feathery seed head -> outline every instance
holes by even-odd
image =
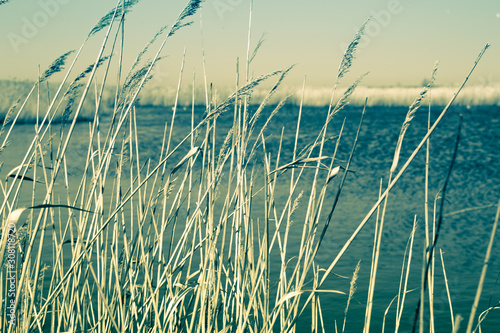
[[[20,103],[21,99],[19,97],[17,100],[11,107],[8,111],[3,121],[2,131],[7,124],[9,124],[12,119],[12,115],[13,116],[15,111],[18,107]]]
[[[67,100],[66,106],[63,113],[62,117],[62,121],[63,123],[67,123],[72,112],[72,108],[77,97],[79,90],[83,85],[84,84],[75,84],[77,85],[72,85],[72,86],[65,95],[65,97]]]
[[[100,67],[103,63],[111,57],[112,56],[107,56],[100,58],[96,65],[95,63],[90,64],[83,72],[79,74],[77,78],[73,81],[73,85],[82,79],[89,73],[93,70],[94,66],[96,66],[96,69]]]
[[[39,82],[45,81],[47,79],[54,74],[59,72],[62,70],[66,60],[70,54],[74,52],[74,50],[67,52],[56,59],[42,75]]]
[[[177,19],[168,35],[169,37],[173,35],[176,32],[183,27],[188,26],[192,24],[192,22],[183,22],[185,19],[195,14],[197,10],[201,7],[201,2],[202,4],[203,0],[190,0]]]
[[[334,109],[329,116],[328,122],[329,121],[330,121],[333,116],[338,112],[344,108],[349,102],[349,99],[351,95],[352,95],[359,84],[364,78],[368,73],[368,72],[358,77],[358,78],[344,93],[337,103]]]
[[[350,68],[355,57],[355,52],[364,33],[365,28],[370,19],[369,17],[363,24],[360,29],[356,33],[354,38],[348,46],[345,52],[338,70],[337,81],[341,79],[345,74],[347,74]]]
[[[205,120],[216,116],[222,113],[232,106],[234,101],[235,102],[240,98],[247,96],[252,92],[254,88],[264,81],[270,78],[279,74],[283,73],[283,71],[276,71],[269,74],[260,76],[239,89],[233,93],[222,103],[214,110],[208,114],[205,115]]]
[[[141,0],[127,0],[124,4],[120,4],[116,7],[111,10],[104,16],[103,16],[90,32],[88,36],[90,37],[108,26],[113,21],[119,18],[130,11],[131,7],[138,3]],[[123,9],[124,6],[124,11]]]
[[[157,39],[167,28],[167,26],[163,26],[153,37],[146,45],[141,51],[138,55],[132,66],[130,71],[129,74],[133,72],[135,68],[138,64],[143,56],[147,51],[149,48]]]
[[[405,133],[409,126],[417,111],[421,104],[422,100],[423,100],[434,83],[437,71],[438,63],[436,62],[433,69],[431,79],[428,85],[426,85],[417,97],[410,106],[402,126],[398,140],[392,165],[390,169],[391,173],[395,172],[398,164],[401,148]]]

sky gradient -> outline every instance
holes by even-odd
[[[254,0],[252,14],[251,49],[265,33],[265,40],[250,69],[254,76],[296,65],[287,83],[300,87],[306,74],[308,87],[332,87],[345,48],[364,21],[371,16],[347,82],[366,72],[371,72],[362,83],[366,86],[416,86],[429,76],[436,60],[440,61],[436,84],[446,86],[457,86],[463,79],[486,42],[492,44],[471,80],[472,85],[487,85],[500,83],[500,0],[438,0],[362,0],[342,1]],[[78,49],[88,33],[98,20],[116,4],[115,0],[12,0],[0,6],[0,57],[2,61],[0,79],[36,79],[39,65],[42,71],[56,58],[71,49]],[[250,4],[249,0],[213,0],[204,2],[201,12],[193,17],[194,25],[183,29],[170,40],[162,54],[167,56],[154,71],[156,84],[172,83],[177,81],[183,54],[186,47],[186,75],[195,73],[198,81],[203,76],[202,45],[205,49],[207,78],[217,86],[234,86],[236,62],[239,56],[242,76],[246,57]],[[187,1],[142,0],[128,13],[125,28],[125,46],[124,71],[128,69],[140,50],[163,25],[171,25]],[[82,64],[94,61],[104,35],[103,31],[93,37],[82,54]]]

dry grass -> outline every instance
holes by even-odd
[[[381,237],[388,195],[456,98],[451,99],[408,160],[396,171],[404,133],[417,106],[411,106],[403,125],[387,187],[382,189],[378,200],[327,267],[319,267],[316,259],[350,169],[362,123],[361,118],[347,163],[337,159],[337,149],[343,137],[341,129],[331,152],[326,144],[328,125],[353,97],[361,77],[343,91],[335,89],[325,110],[323,127],[303,150],[299,141],[306,84],[302,87],[297,116],[294,145],[291,160],[284,160],[282,135],[277,150],[270,149],[266,134],[269,124],[288,99],[287,95],[272,103],[291,67],[254,78],[249,77],[249,68],[256,51],[250,53],[251,37],[249,32],[245,79],[222,102],[206,84],[205,113],[201,119],[194,112],[195,90],[189,91],[192,105],[191,130],[181,136],[175,131],[184,62],[181,66],[174,106],[155,158],[147,160],[141,153],[136,102],[167,42],[178,30],[190,25],[189,20],[201,5],[200,1],[190,0],[170,29],[160,30],[153,40],[163,40],[157,50],[150,50],[152,42],[148,43],[123,81],[118,75],[112,114],[103,114],[109,66],[121,66],[121,49],[112,41],[123,37],[122,20],[136,1],[121,2],[93,28],[78,51],[59,58],[40,78],[27,95],[10,113],[2,131],[2,147],[15,138],[12,130],[27,104],[36,99],[36,123],[33,136],[19,166],[7,174],[8,182],[2,182],[2,265],[0,291],[2,298],[0,332],[295,332],[299,321],[309,312],[311,332],[327,331],[322,301],[325,294],[338,299],[345,307],[342,330],[349,327],[348,311],[358,284],[359,261],[347,290],[325,289],[325,283],[333,274],[333,270],[360,231],[383,201],[376,232],[365,329],[369,331]],[[67,166],[72,150],[70,143],[85,105],[90,102],[93,110],[88,132],[84,163],[79,174],[69,174]],[[70,83],[70,74],[89,38],[97,38],[99,31],[104,35],[102,46],[96,53],[96,60]],[[396,318],[399,325],[405,301],[412,254],[415,222],[404,258],[397,301]],[[71,59],[58,90],[50,92],[47,104],[40,104],[42,81],[62,70],[63,62]],[[352,64],[362,28],[346,52],[339,68],[337,82],[341,80]],[[291,251],[290,236],[292,223],[303,226],[298,252]],[[253,108],[251,102],[263,82],[271,82],[272,86]],[[219,117],[231,117],[233,126],[223,133],[218,125]],[[14,269],[17,273],[15,289],[4,283]],[[65,122],[56,129],[56,116],[63,105]],[[296,222],[294,213],[300,208],[306,213],[302,220]],[[9,323],[10,306],[14,307],[15,325]],[[287,185],[288,193],[278,193],[278,183]],[[335,192],[333,203],[327,200],[327,189]],[[266,109],[270,112],[265,122],[257,122]],[[418,106],[425,94],[415,94]],[[143,55],[151,55],[150,60],[142,61]],[[32,205],[24,205],[27,196]],[[306,186],[310,195],[304,196]]]

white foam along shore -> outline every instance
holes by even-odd
[[[411,104],[423,89],[422,87],[367,87],[359,86],[351,97],[350,105],[362,106],[367,97],[369,106],[396,107],[405,107]],[[492,84],[488,86],[466,86],[456,100],[455,105],[475,107],[476,106],[500,106],[500,84]],[[27,95],[35,83],[31,81],[0,80],[0,120],[4,119],[8,111],[19,98],[21,105],[25,100]],[[154,84],[145,87],[141,93],[137,104],[144,106],[170,106],[175,102],[176,86]],[[37,109],[37,104],[40,103],[40,110],[47,109],[49,97],[54,95],[57,83],[43,83],[40,88],[40,99],[37,98],[37,92],[31,95],[19,119],[20,121],[31,122],[36,119]],[[304,94],[304,104],[310,106],[324,106],[330,104],[332,87],[315,88],[306,86]],[[456,87],[447,87],[440,86],[431,88],[430,99],[428,96],[423,102],[424,106],[431,101],[432,105],[441,106],[446,105],[457,89]],[[273,97],[273,102],[277,103],[282,99],[289,95],[287,102],[293,104],[299,104],[302,92],[300,87],[289,87]],[[111,109],[114,101],[114,88],[107,88],[100,106]],[[81,117],[91,117],[95,108],[94,94],[90,94],[86,101],[86,105]],[[180,104],[187,105],[192,104],[192,87],[186,86],[179,99]],[[222,101],[234,91],[228,87],[214,92],[214,100]],[[258,104],[269,91],[261,87],[253,92],[253,101]],[[205,96],[202,87],[195,87],[195,104],[204,104]],[[341,88],[336,91],[334,102],[342,95],[346,88]],[[62,113],[67,104],[65,100],[61,105],[59,113]]]

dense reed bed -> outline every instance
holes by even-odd
[[[285,154],[283,140],[269,142],[269,125],[288,100],[289,95],[272,104],[292,67],[255,77],[249,76],[252,54],[250,33],[246,60],[238,65],[235,90],[224,99],[216,95],[204,75],[204,114],[195,114],[195,91],[181,91],[184,61],[181,65],[174,104],[169,114],[156,156],[150,159],[141,156],[136,102],[166,44],[179,29],[186,29],[202,2],[190,0],[171,27],[160,31],[138,56],[129,73],[108,84],[109,65],[121,66],[124,18],[137,1],[120,2],[91,31],[81,46],[85,48],[88,39],[103,36],[102,46],[96,53],[96,62],[74,78],[71,74],[81,50],[63,55],[39,77],[26,96],[6,114],[1,133],[2,149],[8,148],[9,141],[16,140],[16,125],[30,103],[36,110],[32,134],[16,168],[2,171],[2,224],[0,291],[1,332],[296,332],[299,327],[316,332],[349,331],[348,310],[355,297],[359,264],[353,263],[351,277],[337,276],[335,267],[368,221],[376,224],[364,332],[381,330],[371,324],[377,272],[386,208],[391,202],[388,195],[420,150],[425,149],[429,139],[467,81],[454,92],[407,161],[399,161],[405,135],[418,108],[425,102],[433,82],[414,95],[395,147],[395,153],[386,184],[381,186],[378,200],[325,268],[315,261],[337,206],[354,157],[363,119],[357,119],[359,126],[346,159],[337,157],[339,144],[344,143],[343,129],[333,135],[328,125],[349,102],[363,77],[351,82],[346,90],[336,89],[351,67],[363,28],[355,36],[342,59],[320,131],[308,142],[300,142],[301,129],[308,121],[302,118],[302,102],[297,102],[293,147]],[[421,261],[415,263],[413,239],[416,227],[410,233],[402,271],[400,287],[395,301],[395,332],[400,328],[403,308],[416,306],[405,302],[411,264],[421,268],[420,300],[413,329],[423,331],[424,316],[430,318],[433,333],[434,272],[441,267],[446,274],[444,260],[437,261],[437,246],[447,185],[433,204],[426,193],[425,243]],[[91,110],[87,140],[77,154],[81,159],[78,175],[67,170],[75,154],[72,140],[85,106]],[[180,134],[176,131],[180,95],[191,96],[191,130]],[[345,313],[333,326],[325,326],[327,313],[323,312],[323,296],[335,297]],[[478,309],[482,285],[481,279],[466,331],[476,331],[492,309]],[[497,212],[484,264],[482,279],[486,273],[498,219]],[[46,89],[46,80],[53,75],[64,75],[57,90]],[[345,289],[325,288],[327,280],[345,279]],[[454,314],[450,298],[451,322],[454,332],[465,325]],[[291,246],[290,229],[299,227],[299,246]],[[233,119],[230,129],[217,126],[222,116]],[[272,86],[265,94],[253,95],[264,81]],[[474,64],[469,76],[488,47],[484,47]],[[150,49],[157,39],[160,43],[156,50]],[[306,214],[296,214],[299,206]]]

